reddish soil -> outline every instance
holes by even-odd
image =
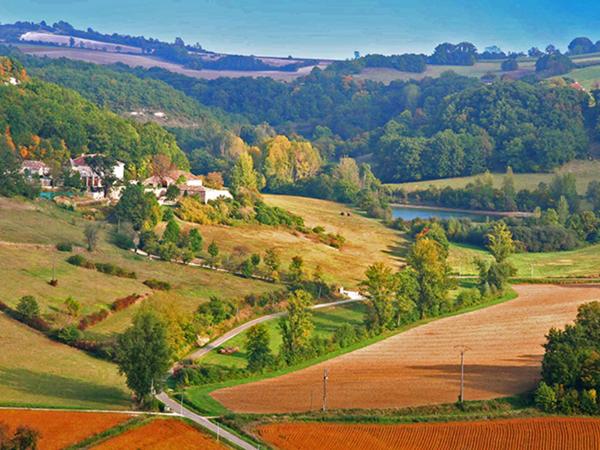
[[[355,449],[384,450],[390,449],[407,450],[541,450],[588,450],[600,448],[600,419],[566,418],[534,418],[468,422],[415,424],[401,425],[289,423],[267,425],[259,427],[257,432],[265,441],[282,450],[346,450]]]
[[[173,449],[182,450],[223,450],[228,448],[219,444],[215,440],[199,431],[195,428],[179,420],[173,419],[156,419],[148,424],[129,430],[94,447],[93,450],[126,450],[133,449],[156,450],[169,450]]]
[[[470,400],[481,400],[513,395],[533,389],[538,380],[545,336],[551,327],[560,327],[574,319],[579,305],[592,300],[600,300],[600,286],[582,285],[576,286],[522,285],[515,287],[519,294],[517,299],[469,313],[434,321],[361,349],[305,369],[279,377],[215,391],[212,396],[233,411],[262,413],[303,411],[321,408],[323,370],[329,369],[328,407],[332,409],[371,408],[394,408],[455,402],[459,394],[460,362],[458,346],[465,345],[470,347],[465,356],[465,399]]]
[[[27,426],[39,432],[41,437],[38,442],[40,450],[59,450],[79,442],[90,436],[94,435],[128,420],[132,417],[127,414],[75,412],[28,410],[8,410],[0,409],[0,422],[8,425],[11,434],[19,426]]]

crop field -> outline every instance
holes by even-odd
[[[379,221],[363,217],[360,213],[348,206],[333,202],[293,196],[273,195],[265,195],[265,201],[270,204],[284,208],[303,217],[308,227],[323,226],[327,232],[343,234],[347,243],[340,249],[336,249],[297,233],[293,233],[286,229],[253,225],[242,225],[233,227],[215,226],[200,226],[200,230],[207,243],[214,239],[221,249],[228,252],[239,246],[250,252],[263,252],[269,248],[274,248],[280,252],[283,266],[287,267],[292,257],[298,255],[302,256],[311,274],[317,265],[321,265],[327,281],[340,283],[348,288],[356,285],[363,278],[366,268],[375,262],[381,261],[397,268],[400,264],[400,256],[405,253],[407,241],[396,231],[387,228]],[[340,212],[350,212],[351,216],[341,216]]]
[[[54,58],[65,58],[98,64],[107,65],[118,63],[122,63],[132,67],[141,67],[145,68],[158,67],[191,77],[202,79],[215,79],[221,77],[235,78],[240,77],[269,77],[281,81],[292,81],[301,76],[308,75],[314,66],[304,67],[295,72],[273,71],[254,71],[210,70],[206,69],[202,70],[187,69],[181,65],[165,61],[151,56],[143,55],[96,51],[87,49],[69,48],[49,46],[42,46],[27,44],[19,44],[18,47],[24,52],[36,56]],[[325,68],[329,63],[320,63],[319,68]]]
[[[600,299],[600,286],[570,286],[522,285],[516,287],[519,297],[514,300],[464,314],[437,320],[336,358],[296,372],[257,382],[217,390],[210,395],[229,409],[237,412],[278,413],[306,411],[311,408],[311,397],[319,398],[322,394],[322,377],[324,368],[329,370],[328,395],[328,408],[333,409],[374,408],[395,408],[456,402],[459,391],[459,353],[456,346],[469,346],[465,362],[465,398],[469,400],[481,400],[514,395],[532,389],[539,378],[540,363],[543,353],[544,336],[552,326],[561,326],[573,320],[578,306],[586,302]]]
[[[0,409],[0,423],[7,424],[11,433],[19,426],[28,426],[39,432],[40,436],[38,443],[40,450],[61,450],[77,443],[91,436],[128,421],[132,416],[126,414],[112,413],[103,413],[27,410],[8,410]]]
[[[361,303],[350,304],[316,310],[313,317],[315,326],[314,335],[323,338],[330,338],[342,324],[348,324],[356,327],[363,324],[366,311],[365,305]],[[245,350],[245,346],[247,331],[228,341],[225,345],[227,347],[239,347],[239,351],[230,355],[220,354],[216,351],[210,352],[199,361],[203,365],[217,365],[237,367],[245,367],[247,363]],[[272,320],[265,323],[269,333],[270,341],[270,347],[274,354],[278,354],[282,341],[280,331],[278,327],[278,320]]]
[[[229,448],[222,445],[212,438],[198,430],[194,427],[176,419],[155,419],[148,424],[130,429],[91,448],[95,450],[122,450],[134,448],[148,450],[168,450],[172,449],[201,450],[223,450]]]
[[[55,342],[0,313],[0,397],[0,405],[28,405],[58,407],[71,407],[101,409],[126,409],[130,404],[129,395],[123,378],[118,373],[116,366],[108,362],[91,357],[85,353],[65,345]]]
[[[577,450],[595,449],[600,447],[600,420],[588,418],[529,418],[486,421],[466,422],[378,425],[368,424],[281,423],[260,426],[256,431],[259,436],[274,447],[283,450],[317,450],[325,448],[329,450],[363,449],[378,450],[390,449],[407,450],[558,450],[566,449]]]
[[[557,170],[557,173],[572,173],[576,175],[577,188],[580,194],[585,194],[589,182],[595,180],[600,181],[600,161],[577,160],[568,163]],[[474,176],[443,179],[413,182],[390,184],[386,185],[393,189],[403,189],[408,192],[414,191],[420,189],[425,189],[432,186],[442,189],[446,187],[461,188],[474,181],[479,176]],[[540,182],[550,183],[555,173],[518,173],[514,175],[515,184],[516,190],[527,189],[535,189]],[[494,182],[494,186],[500,187],[505,173],[494,173],[492,175]]]

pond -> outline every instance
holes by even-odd
[[[479,213],[467,212],[460,210],[443,209],[432,207],[407,206],[403,205],[392,205],[392,215],[393,219],[400,218],[407,221],[418,218],[425,219],[435,218],[444,219],[456,218],[457,219],[468,218],[475,221],[483,221],[490,216]]]

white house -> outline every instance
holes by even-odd
[[[180,196],[196,196],[204,203],[221,198],[234,198],[227,189],[213,189],[204,186],[201,178],[194,175],[188,172],[178,171],[174,171],[168,176],[153,176],[146,179],[142,183],[146,188],[146,192],[153,192],[161,204],[164,204],[166,200],[165,198],[168,187],[172,185],[176,185],[180,192]]]
[[[97,173],[91,168],[87,162],[87,158],[97,156],[93,154],[84,154],[70,160],[72,171],[79,174],[82,184],[91,195],[95,198],[104,198],[104,192],[103,185],[102,183],[103,179],[102,175]],[[117,161],[113,169],[113,176],[119,180],[124,180],[125,165],[123,162]],[[119,198],[118,190],[116,189],[109,193],[110,198]]]
[[[39,179],[40,183],[42,187],[52,187],[52,178],[50,174],[50,167],[43,162],[38,160],[24,160],[21,165],[20,173],[24,175],[30,179]]]

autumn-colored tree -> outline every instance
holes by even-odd
[[[309,347],[311,334],[314,328],[312,313],[310,309],[313,300],[310,294],[302,290],[297,290],[288,297],[287,315],[280,319],[279,326],[282,336],[282,341],[281,353],[283,358],[287,364],[292,364],[305,354]]]

